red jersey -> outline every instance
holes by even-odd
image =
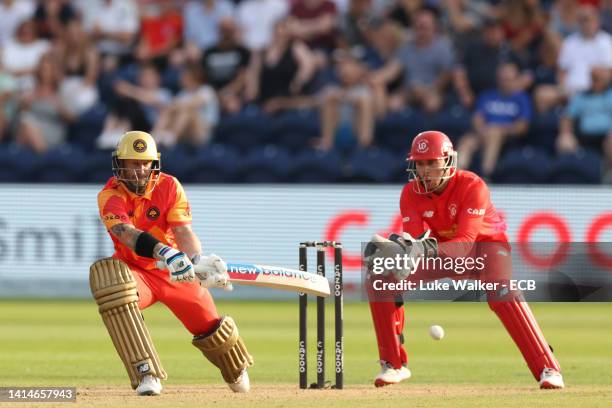
[[[138,256],[134,251],[120,242],[109,230],[117,224],[130,224],[140,230],[147,232],[166,245],[176,247],[172,227],[190,224],[192,219],[189,204],[183,188],[176,178],[161,172],[154,190],[142,196],[136,195],[129,190],[112,176],[98,195],[99,214],[113,241],[116,252],[114,256],[129,264],[136,265],[145,270],[156,269],[155,260],[151,258]]]
[[[469,251],[475,242],[508,242],[506,231],[506,223],[491,202],[489,189],[484,181],[474,173],[462,170],[457,170],[456,174],[451,178],[442,193],[417,194],[414,190],[414,184],[418,181],[412,180],[403,187],[400,200],[400,208],[403,220],[403,230],[413,236],[418,236],[426,230],[431,230],[431,236],[437,238],[440,243],[464,244],[464,248]],[[448,248],[452,245],[440,245],[440,252],[444,254],[444,247]],[[453,256],[460,255],[453,249]],[[462,245],[454,245],[455,249]]]

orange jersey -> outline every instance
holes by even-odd
[[[440,195],[434,193],[426,194],[419,194],[414,191],[413,184],[418,181],[412,180],[404,186],[400,200],[400,208],[403,220],[403,230],[414,236],[420,235],[427,229],[431,230],[431,235],[436,238],[442,243],[471,244],[477,242],[508,242],[506,232],[506,223],[491,202],[489,189],[484,181],[474,173],[458,169],[456,174],[450,179],[447,186]]]
[[[135,265],[148,271],[156,268],[154,259],[139,256],[131,249],[120,242],[109,230],[114,226],[120,224],[130,224],[139,230],[146,231],[160,241],[169,246],[176,247],[172,227],[190,224],[192,219],[189,204],[183,188],[176,178],[161,172],[154,190],[142,196],[132,193],[120,182],[112,176],[98,195],[99,214],[113,241],[115,249],[115,256],[130,265]]]

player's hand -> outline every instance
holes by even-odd
[[[415,272],[416,259],[421,258],[426,258],[437,257],[438,249],[437,241],[434,237],[430,237],[430,231],[426,230],[423,234],[416,238],[405,232],[400,236],[396,234],[390,234],[389,239],[404,248],[405,252],[411,259],[415,260],[415,262],[409,264],[407,268],[395,269],[394,274],[397,280],[402,280],[406,278],[411,274]]]
[[[186,255],[186,254],[171,247],[165,246],[158,250],[156,257],[161,260],[157,262],[158,269],[168,269],[171,281],[188,282],[193,281],[195,277],[194,269],[191,260]]]
[[[208,288],[214,287],[217,288],[222,288],[227,291],[233,290],[233,285],[229,280],[229,276],[227,272],[227,264],[218,256],[212,253],[208,256],[202,256],[196,255],[193,260],[195,266],[197,264],[197,270],[196,274],[199,279],[202,286]]]
[[[374,264],[385,265],[384,259],[389,258],[395,259],[397,255],[402,256],[407,253],[406,247],[401,243],[388,239],[376,234],[366,246],[364,250],[364,259],[368,265],[368,272],[384,276],[388,276],[390,272],[398,279],[398,275],[403,275],[403,279],[411,273],[410,270],[400,274],[396,271],[396,268],[389,269],[385,268],[382,273],[375,273]]]

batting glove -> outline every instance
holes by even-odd
[[[229,276],[227,272],[227,264],[218,256],[212,253],[208,256],[201,256],[197,255],[194,258],[194,265],[197,265],[197,270],[196,274],[199,279],[202,286],[208,288],[222,288],[227,291],[233,291],[233,285],[229,280]]]
[[[192,263],[185,253],[168,246],[164,246],[157,252],[156,257],[161,260],[157,262],[158,269],[168,269],[171,281],[188,282],[193,281],[195,277],[194,269]]]

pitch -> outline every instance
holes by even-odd
[[[378,369],[375,341],[368,306],[363,302],[345,304],[345,391],[299,390],[297,380],[298,299],[294,302],[218,302],[219,311],[234,317],[255,360],[255,366],[249,370],[253,387],[252,393],[235,396],[223,383],[220,375],[190,343],[190,336],[175,318],[160,304],[145,311],[145,318],[169,377],[161,397],[136,397],[130,387],[124,370],[101,323],[94,301],[0,301],[0,385],[5,386],[76,386],[78,392],[76,406],[111,407],[126,406],[171,407],[215,405],[226,407],[294,407],[309,406],[354,407],[379,405],[452,407],[495,406],[565,406],[612,407],[612,329],[610,325],[611,304],[532,304],[533,309],[562,366],[567,389],[558,391],[541,391],[531,376],[514,344],[486,304],[461,304],[421,303],[407,305],[406,339],[413,378],[398,385],[375,390],[371,382]],[[314,381],[315,302],[309,303],[309,381]],[[330,301],[327,312],[328,319],[327,376],[333,378],[332,310]],[[428,327],[439,323],[447,333],[442,341],[433,341],[428,334]],[[45,407],[67,405],[40,403]],[[14,406],[10,402],[0,406]]]

